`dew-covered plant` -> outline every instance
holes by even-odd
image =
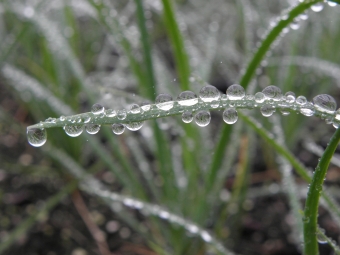
[[[42,148],[31,153],[42,153],[56,165],[63,168],[60,179],[70,180],[61,191],[47,201],[40,212],[48,213],[69,193],[73,194],[79,188],[106,205],[137,234],[143,237],[146,245],[159,254],[254,254],[242,245],[242,217],[255,208],[257,199],[275,195],[272,190],[280,189],[286,197],[292,219],[290,239],[297,251],[307,255],[319,254],[319,243],[327,243],[337,255],[340,251],[335,241],[318,224],[319,202],[340,227],[340,207],[333,192],[324,185],[327,170],[340,139],[340,112],[337,108],[337,91],[331,84],[340,84],[337,62],[340,56],[336,48],[340,32],[335,24],[339,24],[339,0],[284,1],[277,3],[263,0],[254,2],[243,0],[232,3],[225,1],[208,2],[195,0],[176,4],[170,0],[154,1],[120,1],[74,0],[69,2],[46,1],[3,1],[1,17],[7,22],[1,33],[8,34],[1,48],[0,62],[2,75],[13,89],[13,94],[21,97],[23,105],[30,117],[41,122],[27,127],[26,135],[30,145]],[[335,132],[318,162],[313,162],[314,173],[309,170],[300,154],[300,144],[308,139],[322,142]],[[259,162],[268,168],[276,168],[280,174],[280,185],[272,180],[269,186],[263,183],[261,189],[251,184],[250,180]],[[0,252],[5,250],[40,218],[42,213],[35,213],[2,239]],[[2,107],[0,117],[22,133],[22,124],[6,113],[6,109]],[[111,173],[114,179],[110,186],[97,176],[98,172]],[[105,249],[94,236],[101,254],[105,254]],[[296,178],[303,178],[305,184],[297,183]],[[232,185],[227,186],[226,181],[231,179]],[[306,147],[314,153],[313,146]],[[334,127],[328,130],[327,123]]]

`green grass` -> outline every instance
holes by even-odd
[[[317,232],[322,235],[337,253],[340,249],[318,228],[317,219],[320,195],[324,200],[326,209],[340,224],[340,207],[323,183],[331,159],[337,147],[340,136],[340,130],[328,129],[322,119],[330,119],[334,122],[335,113],[316,108],[314,116],[308,118],[302,115],[300,104],[285,104],[283,100],[259,103],[248,95],[242,100],[232,100],[221,97],[217,100],[188,106],[179,105],[175,99],[180,92],[192,89],[197,95],[203,86],[210,83],[219,86],[237,82],[251,95],[272,84],[277,84],[284,93],[289,90],[308,98],[327,93],[338,99],[339,93],[334,83],[340,84],[337,76],[326,70],[329,65],[336,69],[340,54],[336,49],[340,37],[338,7],[331,8],[325,3],[323,12],[313,13],[309,9],[321,0],[303,1],[279,14],[289,4],[281,2],[276,4],[263,0],[255,2],[244,0],[236,4],[229,2],[180,1],[162,0],[159,6],[140,0],[120,2],[84,0],[80,9],[65,2],[59,7],[53,7],[43,1],[33,8],[35,12],[21,4],[4,1],[4,11],[1,15],[4,25],[0,32],[5,39],[0,45],[0,68],[13,102],[29,116],[24,119],[14,118],[4,102],[0,109],[1,122],[12,125],[20,138],[25,136],[24,128],[46,128],[48,138],[42,149],[31,149],[27,143],[23,145],[31,154],[48,160],[58,171],[58,179],[67,183],[60,192],[48,198],[41,212],[34,213],[12,230],[0,245],[0,253],[11,248],[15,241],[30,230],[41,214],[48,214],[66,196],[78,187],[110,208],[115,203],[122,203],[124,210],[113,214],[144,238],[144,244],[159,254],[219,254],[248,253],[242,246],[242,218],[250,212],[243,208],[254,188],[249,180],[256,171],[255,164],[259,159],[266,168],[274,167],[282,176],[281,184],[296,223],[291,226],[293,234],[304,236],[294,244],[300,250],[300,241],[304,240],[304,254],[318,254]],[[308,138],[320,143],[333,132],[333,136],[312,175],[298,153],[300,144]],[[90,124],[101,125],[101,131],[93,136],[85,133],[76,138],[69,137],[61,131],[64,126],[84,125],[87,118]],[[209,111],[212,116],[212,122],[206,127],[183,123],[180,117],[185,110],[190,112]],[[95,115],[89,110],[95,102],[118,111],[127,109],[126,118]],[[120,136],[113,135],[109,125],[145,122],[141,130],[135,133],[127,130]],[[301,217],[302,198],[293,194],[301,185],[293,174],[292,170],[310,186],[303,215]],[[158,93],[169,93],[174,99],[174,106],[167,111],[160,110],[155,102]],[[237,108],[239,121],[233,125],[224,124],[220,113],[227,107]],[[258,112],[269,103],[278,114],[282,109],[289,112],[290,116],[272,116],[273,121],[268,121]],[[112,192],[96,173],[109,172],[115,177],[113,186],[120,192]],[[149,111],[130,113],[129,104],[151,100]],[[305,11],[310,16],[307,21],[299,20],[300,30],[285,32]],[[226,201],[220,201],[220,195],[226,193],[226,181],[235,176]],[[144,211],[147,230],[133,210]],[[250,28],[250,24],[259,31],[266,30],[265,36],[259,39],[259,33]],[[269,25],[273,16],[279,17],[275,25]],[[257,155],[271,149],[272,155]],[[299,57],[312,63],[302,65]],[[43,121],[51,116],[55,121]],[[5,163],[14,165],[9,158]],[[258,13],[252,16],[249,10]],[[275,48],[275,41],[281,45]],[[256,45],[253,51],[248,48]]]

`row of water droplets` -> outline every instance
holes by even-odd
[[[119,135],[123,133],[126,128],[132,131],[137,131],[143,126],[144,120],[140,121],[141,117],[152,109],[155,114],[150,115],[150,118],[161,117],[168,115],[175,105],[177,105],[172,114],[182,113],[182,122],[189,123],[194,120],[197,125],[201,127],[207,126],[211,120],[209,109],[225,109],[222,116],[225,123],[230,124],[234,124],[238,119],[238,113],[236,108],[259,108],[262,115],[266,117],[271,116],[278,108],[283,115],[288,115],[292,111],[296,111],[306,116],[313,116],[316,112],[329,124],[333,124],[336,129],[340,123],[340,111],[335,112],[337,106],[333,97],[325,94],[319,95],[313,98],[313,102],[308,102],[304,96],[295,97],[294,92],[288,92],[283,95],[280,88],[273,86],[269,86],[254,95],[246,95],[243,87],[237,84],[234,84],[227,88],[226,94],[221,94],[214,86],[208,85],[204,86],[200,91],[198,96],[194,93],[190,91],[185,91],[180,93],[175,102],[169,94],[159,94],[154,105],[148,102],[139,105],[135,104],[131,105],[129,111],[124,109],[116,111],[112,109],[105,109],[101,104],[95,104],[92,106],[91,113],[67,117],[62,116],[58,119],[52,118],[48,118],[44,123],[40,123],[41,127],[28,128],[27,134],[29,143],[36,147],[42,146],[47,141],[47,134],[43,124],[63,123],[63,128],[68,136],[75,137],[79,136],[85,129],[88,134],[95,134],[99,132],[101,126],[98,124],[102,118],[110,119],[113,118],[126,123],[114,123],[112,126],[113,133]],[[136,121],[126,121],[128,115],[135,116]]]

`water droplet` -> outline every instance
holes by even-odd
[[[299,15],[299,18],[302,20],[307,20],[308,18],[308,17],[307,13],[303,13]]]
[[[56,123],[56,119],[54,118],[49,117],[49,118],[45,120],[45,122],[50,123]]]
[[[339,121],[340,121],[340,108],[336,111],[335,115],[335,119]]]
[[[281,89],[275,86],[267,86],[267,87],[263,89],[262,93],[264,94],[267,99],[272,99],[276,101],[277,101],[281,100],[282,96],[282,94]]]
[[[190,91],[182,91],[177,98],[178,104],[182,105],[183,106],[190,106],[194,105],[198,103],[198,99],[195,93],[194,93]]]
[[[151,108],[151,103],[148,101],[146,101],[140,104],[143,111],[149,111]]]
[[[140,129],[143,126],[144,122],[145,121],[140,121],[142,122],[131,122],[125,123],[125,127],[131,131],[136,131]]]
[[[60,116],[59,119],[61,121],[65,121],[66,117],[64,116]]]
[[[115,117],[117,115],[116,111],[112,109],[108,109],[107,111],[106,109],[106,116],[109,117]]]
[[[315,112],[315,109],[313,103],[309,102],[307,102],[307,103],[302,106],[301,105],[300,112],[300,113],[304,115],[310,117],[308,116],[313,116]]]
[[[32,128],[27,130],[27,137],[28,141],[31,145],[35,147],[39,147],[43,145],[44,145],[47,140],[47,134],[46,130],[42,128],[43,129],[37,128]]]
[[[72,137],[76,137],[80,135],[83,131],[84,130],[84,126],[82,125],[73,125],[69,126],[67,125],[65,126],[64,127],[65,133],[70,136]]]
[[[136,114],[140,113],[141,109],[138,104],[132,104],[130,107],[130,112],[134,114]]]
[[[327,243],[327,239],[323,236],[325,235],[320,234],[322,233],[317,232],[316,235],[318,243],[323,244]]]
[[[199,93],[199,97],[205,102],[211,102],[219,99],[220,97],[220,93],[217,89],[216,87],[210,85],[206,85],[201,89]]]
[[[119,110],[117,114],[117,118],[120,120],[124,120],[126,118],[127,114],[126,110],[124,109],[120,110]]]
[[[99,132],[101,126],[96,124],[89,124],[87,125],[86,125],[85,129],[87,133],[91,134],[95,134]]]
[[[219,105],[219,101],[212,101],[210,105],[212,108],[217,108]]]
[[[195,117],[195,121],[198,126],[202,127],[207,126],[210,122],[211,118],[210,113],[209,111],[198,111],[200,112],[196,113]]]
[[[286,102],[290,103],[291,104],[295,102],[295,93],[290,91],[285,94]]]
[[[97,103],[93,105],[91,109],[91,112],[96,115],[98,115],[104,113],[104,109],[105,110],[103,106],[99,104],[98,105]]]
[[[226,92],[227,95],[230,100],[240,100],[245,96],[245,92],[244,88],[240,85],[236,84],[232,84],[234,85],[229,86]]]
[[[296,103],[299,105],[303,105],[307,103],[307,101],[306,97],[302,96],[300,96],[296,98]]]
[[[237,111],[233,108],[227,108],[223,113],[223,118],[224,122],[228,124],[232,124],[236,123],[236,122],[238,119],[238,115]]]
[[[327,1],[327,3],[330,7],[334,7],[337,6],[337,3],[329,1]]]
[[[297,20],[295,18],[291,24],[290,23],[290,28],[294,30],[298,30],[300,26]]]
[[[173,108],[173,104],[174,104],[173,100],[171,96],[167,94],[159,94],[156,98],[156,104],[157,108],[161,109],[162,110],[167,111]]]
[[[313,98],[313,101],[316,109],[322,112],[331,113],[333,113],[336,109],[337,105],[335,100],[334,99],[334,98],[329,95],[325,94],[320,94],[322,95],[317,95],[317,96]]]
[[[265,99],[265,97],[263,93],[261,92],[257,92],[255,95],[255,102],[259,103],[263,103]]]
[[[114,134],[119,135],[123,134],[125,130],[125,126],[121,124],[113,124],[112,126],[112,130]]]
[[[319,12],[323,10],[324,6],[323,3],[317,3],[311,6],[311,10],[315,12]]]
[[[267,105],[263,105],[260,110],[262,115],[266,117],[272,116],[271,115],[275,112],[275,108],[271,105],[265,104]]]
[[[201,238],[206,242],[211,242],[212,240],[212,236],[206,231],[202,231],[201,234]]]
[[[91,117],[87,116],[83,116],[85,117],[83,119],[84,123],[89,123],[91,121]]]
[[[283,116],[286,116],[290,114],[289,108],[287,107],[284,107],[280,108],[280,111]]]
[[[192,112],[188,111],[184,111],[186,112],[183,112],[182,116],[182,120],[184,123],[188,123],[192,122],[193,118],[193,116]]]

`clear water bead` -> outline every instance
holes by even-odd
[[[146,102],[142,102],[140,105],[143,111],[149,111],[151,108],[151,103],[148,101],[144,101]]]
[[[113,109],[110,109],[106,110],[106,116],[109,117],[115,117],[117,114],[115,110]]]
[[[296,103],[299,105],[304,105],[308,102],[307,101],[306,97],[302,96],[300,96],[296,98]]]
[[[340,121],[340,107],[335,113],[335,119],[339,121]]]
[[[211,118],[210,112],[208,111],[198,111],[200,112],[196,113],[195,118],[194,116],[196,124],[201,127],[207,126],[210,122]]]
[[[275,111],[275,108],[271,105],[265,104],[267,105],[262,106],[260,109],[261,113],[264,117],[268,117],[272,115]]]
[[[322,112],[331,113],[333,113],[336,109],[337,105],[335,100],[332,96],[325,94],[320,94],[322,95],[318,95],[313,98],[313,102],[316,109]]]
[[[89,116],[84,116],[83,120],[85,124],[86,123],[89,123],[91,121],[91,117]]]
[[[291,104],[295,102],[295,93],[290,91],[285,94],[286,102],[290,103]]]
[[[177,98],[178,104],[182,105],[183,106],[190,106],[194,105],[198,103],[198,99],[196,94],[190,91],[182,91]]]
[[[92,134],[97,134],[99,131],[101,126],[96,124],[89,124],[87,125],[86,125],[85,129],[87,133]]]
[[[64,116],[60,116],[59,119],[61,121],[65,121],[66,119],[66,117]]]
[[[261,92],[257,92],[255,95],[255,102],[259,103],[263,103],[265,99],[265,97],[263,93]]]
[[[334,7],[337,6],[337,3],[329,1],[327,1],[327,3],[330,7]]]
[[[238,113],[237,113],[236,109],[232,108],[227,108],[223,113],[223,119],[225,123],[229,124],[233,124],[237,122],[238,118]]]
[[[140,113],[141,109],[139,105],[137,104],[132,104],[130,107],[130,112],[134,114],[136,114]]]
[[[266,99],[274,99],[272,100],[278,101],[282,99],[282,93],[280,88],[270,85],[272,86],[267,86],[267,87],[263,89],[262,93],[265,95]]]
[[[124,120],[126,118],[127,114],[126,110],[124,109],[120,110],[117,112],[117,118],[120,120]]]
[[[171,96],[167,94],[159,94],[156,98],[156,104],[157,108],[161,109],[162,110],[167,111],[173,108],[173,104],[174,104],[173,100]]]
[[[82,125],[74,125],[70,126],[66,125],[68,126],[64,126],[65,133],[70,136],[72,137],[76,137],[80,135],[83,131],[84,130],[84,126]]]
[[[300,113],[308,117],[311,116],[313,116],[315,112],[315,109],[313,103],[309,102],[307,102],[307,103],[300,107]]]
[[[96,104],[93,105],[91,109],[91,112],[96,115],[102,114],[103,113],[105,109],[104,108],[101,104],[96,103]]]
[[[199,97],[205,102],[211,102],[219,99],[220,97],[220,93],[217,89],[216,87],[210,85],[206,85],[201,89],[199,93]]]
[[[27,137],[28,141],[31,145],[35,147],[39,147],[43,145],[44,145],[47,140],[47,134],[46,130],[42,128],[43,129],[37,128],[32,128],[27,130]]]
[[[237,84],[232,84],[234,85],[229,86],[226,92],[227,95],[230,100],[239,100],[243,99],[245,95],[245,91],[243,87],[242,86]]]
[[[318,3],[316,4],[315,4],[311,6],[311,10],[315,12],[319,12],[323,10],[324,6],[323,3]]]
[[[186,112],[183,112],[182,116],[182,120],[184,123],[188,123],[192,122],[193,118],[193,116],[192,112],[188,111],[184,111]]]
[[[143,126],[144,122],[145,121],[140,121],[142,122],[131,122],[125,123],[125,127],[131,131],[136,131],[140,129]]]
[[[125,130],[125,126],[121,124],[113,124],[112,126],[112,130],[114,134],[119,135],[123,134]]]

